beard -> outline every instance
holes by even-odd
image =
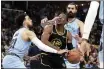
[[[76,15],[76,13],[70,12],[67,13],[67,18],[74,18]]]

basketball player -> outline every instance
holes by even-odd
[[[63,12],[59,14],[56,25],[53,25],[49,24],[51,25],[46,25],[44,28],[44,30],[41,38],[42,42],[46,44],[47,45],[51,46],[53,48],[58,50],[63,49],[67,48],[65,47],[67,46],[69,50],[73,49],[73,47],[71,43],[72,42],[67,42],[70,41],[71,41],[72,37],[69,31],[68,33],[67,30],[64,29],[64,26],[67,21],[66,18],[66,16]],[[42,59],[42,63],[44,66],[44,68],[48,68],[47,67],[54,69],[52,68],[60,68],[61,69],[66,68],[66,67],[63,57],[60,55],[59,55],[52,53],[46,53],[46,55],[43,55]],[[71,47],[68,47],[69,46]]]
[[[70,31],[70,32],[72,36],[72,43],[74,48],[78,48],[78,39],[76,39],[80,37],[78,36],[82,36],[83,32],[84,23],[80,20],[77,18],[76,19],[77,7],[75,3],[69,3],[67,6],[66,10],[67,12],[67,18],[68,22],[66,23],[64,27],[65,27],[66,30]],[[79,68],[79,63],[75,64],[71,64],[70,62],[66,61],[65,61],[67,68]],[[80,35],[78,34],[81,33]]]
[[[26,14],[23,14],[19,15],[16,19],[16,23],[24,25],[23,26],[23,28],[21,28],[17,31],[14,33],[12,40],[10,49],[8,50],[8,54],[4,57],[3,61],[2,65],[3,63],[3,68],[26,68],[23,62],[23,58],[25,54],[27,54],[29,47],[31,44],[31,42],[34,44],[40,49],[44,51],[53,53],[60,54],[67,52],[67,50],[62,50],[58,51],[44,44],[36,37],[35,33],[30,30],[29,30],[31,26],[32,28],[32,22],[31,18],[27,15]]]
[[[77,38],[78,36],[82,36],[83,32],[83,29],[84,25],[82,21],[77,18],[76,19],[77,7],[75,3],[69,3],[66,9],[67,11],[67,19],[68,21],[66,25],[65,23],[65,29],[71,32],[72,36],[73,36],[72,39],[72,43],[74,48],[78,48],[77,44],[78,44]],[[81,33],[81,35],[78,34]]]
[[[77,19],[75,16],[77,12],[77,9],[75,4],[74,3],[70,3],[72,4],[69,4],[69,9],[67,9],[67,11],[68,15],[67,13],[67,15],[70,23],[65,25],[65,29],[69,31],[69,33],[70,31],[72,36],[73,34],[72,42],[74,44],[73,47],[78,48],[76,47],[77,45],[76,35],[79,34],[79,27],[80,29],[81,34],[83,34],[83,22]],[[79,63],[75,64],[73,64],[69,63],[65,58],[65,61],[67,68],[79,68]],[[42,20],[42,24],[47,24],[43,22],[49,21],[46,19],[42,19],[41,22]],[[71,49],[69,48],[68,47],[72,47],[71,46],[67,46],[67,47],[68,49]],[[68,42],[70,42],[71,43],[70,39]],[[53,21],[55,19],[54,17]],[[69,14],[68,12],[70,12]],[[69,17],[70,17],[70,18],[69,19]],[[71,20],[72,20],[72,21],[71,22]]]

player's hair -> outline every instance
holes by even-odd
[[[75,8],[78,9],[77,4],[73,2],[69,3],[68,2],[67,8],[68,6],[69,5],[75,5]]]
[[[66,14],[64,10],[58,10],[54,13],[57,14],[58,17],[60,14]]]
[[[25,13],[21,13],[23,14],[18,15],[15,20],[16,25],[20,26],[19,27],[23,25],[23,22],[25,18],[26,15],[27,17],[27,14]]]

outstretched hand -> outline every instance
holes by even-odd
[[[88,40],[81,39],[79,42],[79,49],[82,53],[84,57],[85,52],[86,53],[88,57],[91,50],[90,45],[87,41]]]

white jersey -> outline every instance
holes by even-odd
[[[79,27],[77,22],[80,20],[76,19],[70,23],[65,24],[65,26],[64,26],[66,30],[68,30],[72,35],[73,36],[77,35],[78,33],[79,35]],[[72,38],[72,43],[74,48],[77,48],[78,41],[73,37]]]
[[[31,44],[31,42],[24,41],[21,36],[22,36],[22,32],[27,28],[20,28],[19,30],[14,33],[12,40],[10,46],[11,44],[10,50],[9,48],[9,53],[14,53],[20,57],[21,58],[23,58],[25,54],[26,55],[28,53],[29,47]]]

